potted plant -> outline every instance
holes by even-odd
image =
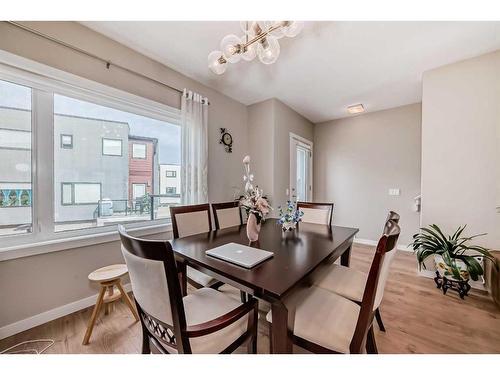
[[[482,259],[487,259],[493,262],[493,257],[486,248],[479,246],[470,244],[471,240],[477,237],[484,236],[485,234],[480,234],[468,237],[461,236],[467,225],[460,226],[453,235],[446,236],[437,225],[433,224],[428,227],[421,228],[421,232],[414,235],[412,245],[413,249],[416,254],[418,263],[420,269],[426,268],[424,262],[428,257],[433,256],[436,267],[436,278],[434,279],[438,288],[442,288],[444,293],[450,288],[457,289],[461,298],[468,293],[470,286],[468,283],[469,279],[476,281],[485,273],[482,264]]]

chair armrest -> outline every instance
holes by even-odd
[[[241,305],[227,313],[221,316],[209,321],[195,325],[189,326],[185,329],[188,337],[198,337],[202,336],[207,335],[220,330],[230,325],[238,320],[253,310],[257,307],[257,300],[252,297],[249,301]]]

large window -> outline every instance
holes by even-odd
[[[78,144],[78,148],[62,150],[59,146],[54,148],[55,222],[55,231],[62,231],[106,226],[126,222],[138,222],[169,217],[169,204],[181,202],[166,202],[160,199],[167,196],[160,188],[160,165],[180,161],[180,130],[178,126],[144,116],[89,102],[61,95],[54,94],[54,139],[59,139],[62,134],[72,134],[73,143]],[[153,149],[154,157],[146,159],[146,151],[148,143]],[[138,158],[144,159],[139,163],[132,163],[131,159]],[[140,143],[130,140],[141,138]]]
[[[24,86],[0,80],[0,236],[11,235],[16,235],[32,232],[32,163],[31,159],[32,141],[31,137],[32,121],[31,111],[32,107],[32,90]]]
[[[149,221],[156,220],[160,223],[169,223],[169,205],[180,203],[180,196],[173,197],[166,195],[165,168],[172,169],[180,166],[180,110],[94,83],[63,75],[53,70],[35,74],[29,73],[31,66],[21,69],[0,62],[0,235],[2,239],[0,250],[29,243],[82,236],[116,230],[116,225],[120,223],[134,227],[147,227]]]

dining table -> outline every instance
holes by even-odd
[[[292,353],[294,316],[293,306],[286,306],[285,299],[307,280],[323,264],[332,262],[340,258],[341,265],[349,267],[353,238],[360,229],[355,228],[300,222],[294,231],[284,233],[281,226],[276,219],[268,219],[262,222],[258,240],[254,242],[249,242],[245,224],[171,240],[172,247],[175,253],[183,280],[183,290],[187,292],[186,277],[186,266],[191,267],[249,294],[270,303],[272,311],[272,327],[270,340],[272,353]],[[207,255],[205,251],[229,243],[237,243],[272,252],[273,256],[250,269]]]

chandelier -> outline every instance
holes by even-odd
[[[252,61],[257,55],[262,64],[273,64],[277,59],[280,52],[280,46],[278,40],[283,37],[294,37],[299,34],[303,27],[303,22],[299,21],[241,21],[240,26],[244,33],[243,37],[239,37],[233,34],[228,35],[223,38],[220,45],[221,50],[212,51],[208,56],[208,67],[214,73],[220,75],[226,71],[228,63],[237,63],[242,59],[248,61]]]

